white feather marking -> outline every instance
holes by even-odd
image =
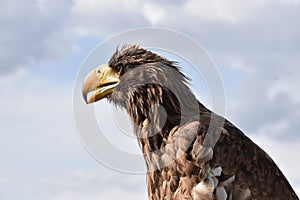
[[[216,168],[211,171],[214,176],[220,176],[222,172],[222,168],[220,167],[218,167]]]
[[[163,181],[162,187],[164,191],[166,189],[167,181]]]
[[[201,182],[197,184],[194,188],[194,199],[196,200],[207,199],[211,199],[213,196],[213,190],[210,185],[203,181],[201,181]]]
[[[216,190],[216,194],[217,200],[227,200],[227,194],[225,189],[223,188],[225,187],[218,187]]]
[[[208,147],[200,145],[199,150],[199,158],[202,162],[205,161],[207,162],[208,161],[212,159],[213,157],[213,151],[211,147]]]
[[[210,190],[210,189],[207,184],[206,184],[202,181],[196,185],[195,188],[197,191],[203,191]]]

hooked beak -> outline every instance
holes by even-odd
[[[95,102],[102,99],[106,97],[114,91],[115,87],[119,84],[120,80],[119,78],[119,74],[117,73],[110,67],[106,64],[103,64],[98,67],[90,72],[85,79],[82,89],[82,94],[87,104]]]

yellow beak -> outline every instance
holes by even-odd
[[[115,88],[119,83],[120,82],[119,78],[119,74],[117,73],[110,67],[106,64],[103,64],[98,67],[90,72],[85,79],[82,89],[83,98],[84,98],[87,104],[92,103],[102,99],[106,97],[113,92]]]

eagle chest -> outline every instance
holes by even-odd
[[[211,169],[208,164],[202,169],[196,166],[190,161],[182,157],[179,162],[175,162],[166,167],[161,170],[157,170],[152,172],[147,172],[147,180],[149,199],[155,200],[166,199],[176,199],[180,200],[184,199],[199,200],[212,200],[216,199],[220,200],[227,199],[227,194],[224,188],[218,186],[218,182],[217,176],[221,176],[221,168]]]
[[[147,182],[149,198],[154,200],[163,199],[195,199],[211,200],[216,199],[220,200],[227,199],[227,193],[224,186],[220,186],[218,178],[221,176],[222,170],[221,166],[212,168],[210,161],[213,159],[213,149],[202,145],[204,141],[204,135],[199,135],[199,129],[206,128],[208,127],[199,126],[199,122],[193,122],[175,130],[176,134],[170,134],[169,142],[164,146],[158,155],[149,155],[149,153],[145,153],[145,158],[149,171],[147,174]],[[234,176],[227,180],[227,185],[230,186],[234,180]]]

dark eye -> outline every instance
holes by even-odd
[[[120,73],[118,72],[120,72],[122,68],[121,65],[117,65],[115,68],[116,72]]]

